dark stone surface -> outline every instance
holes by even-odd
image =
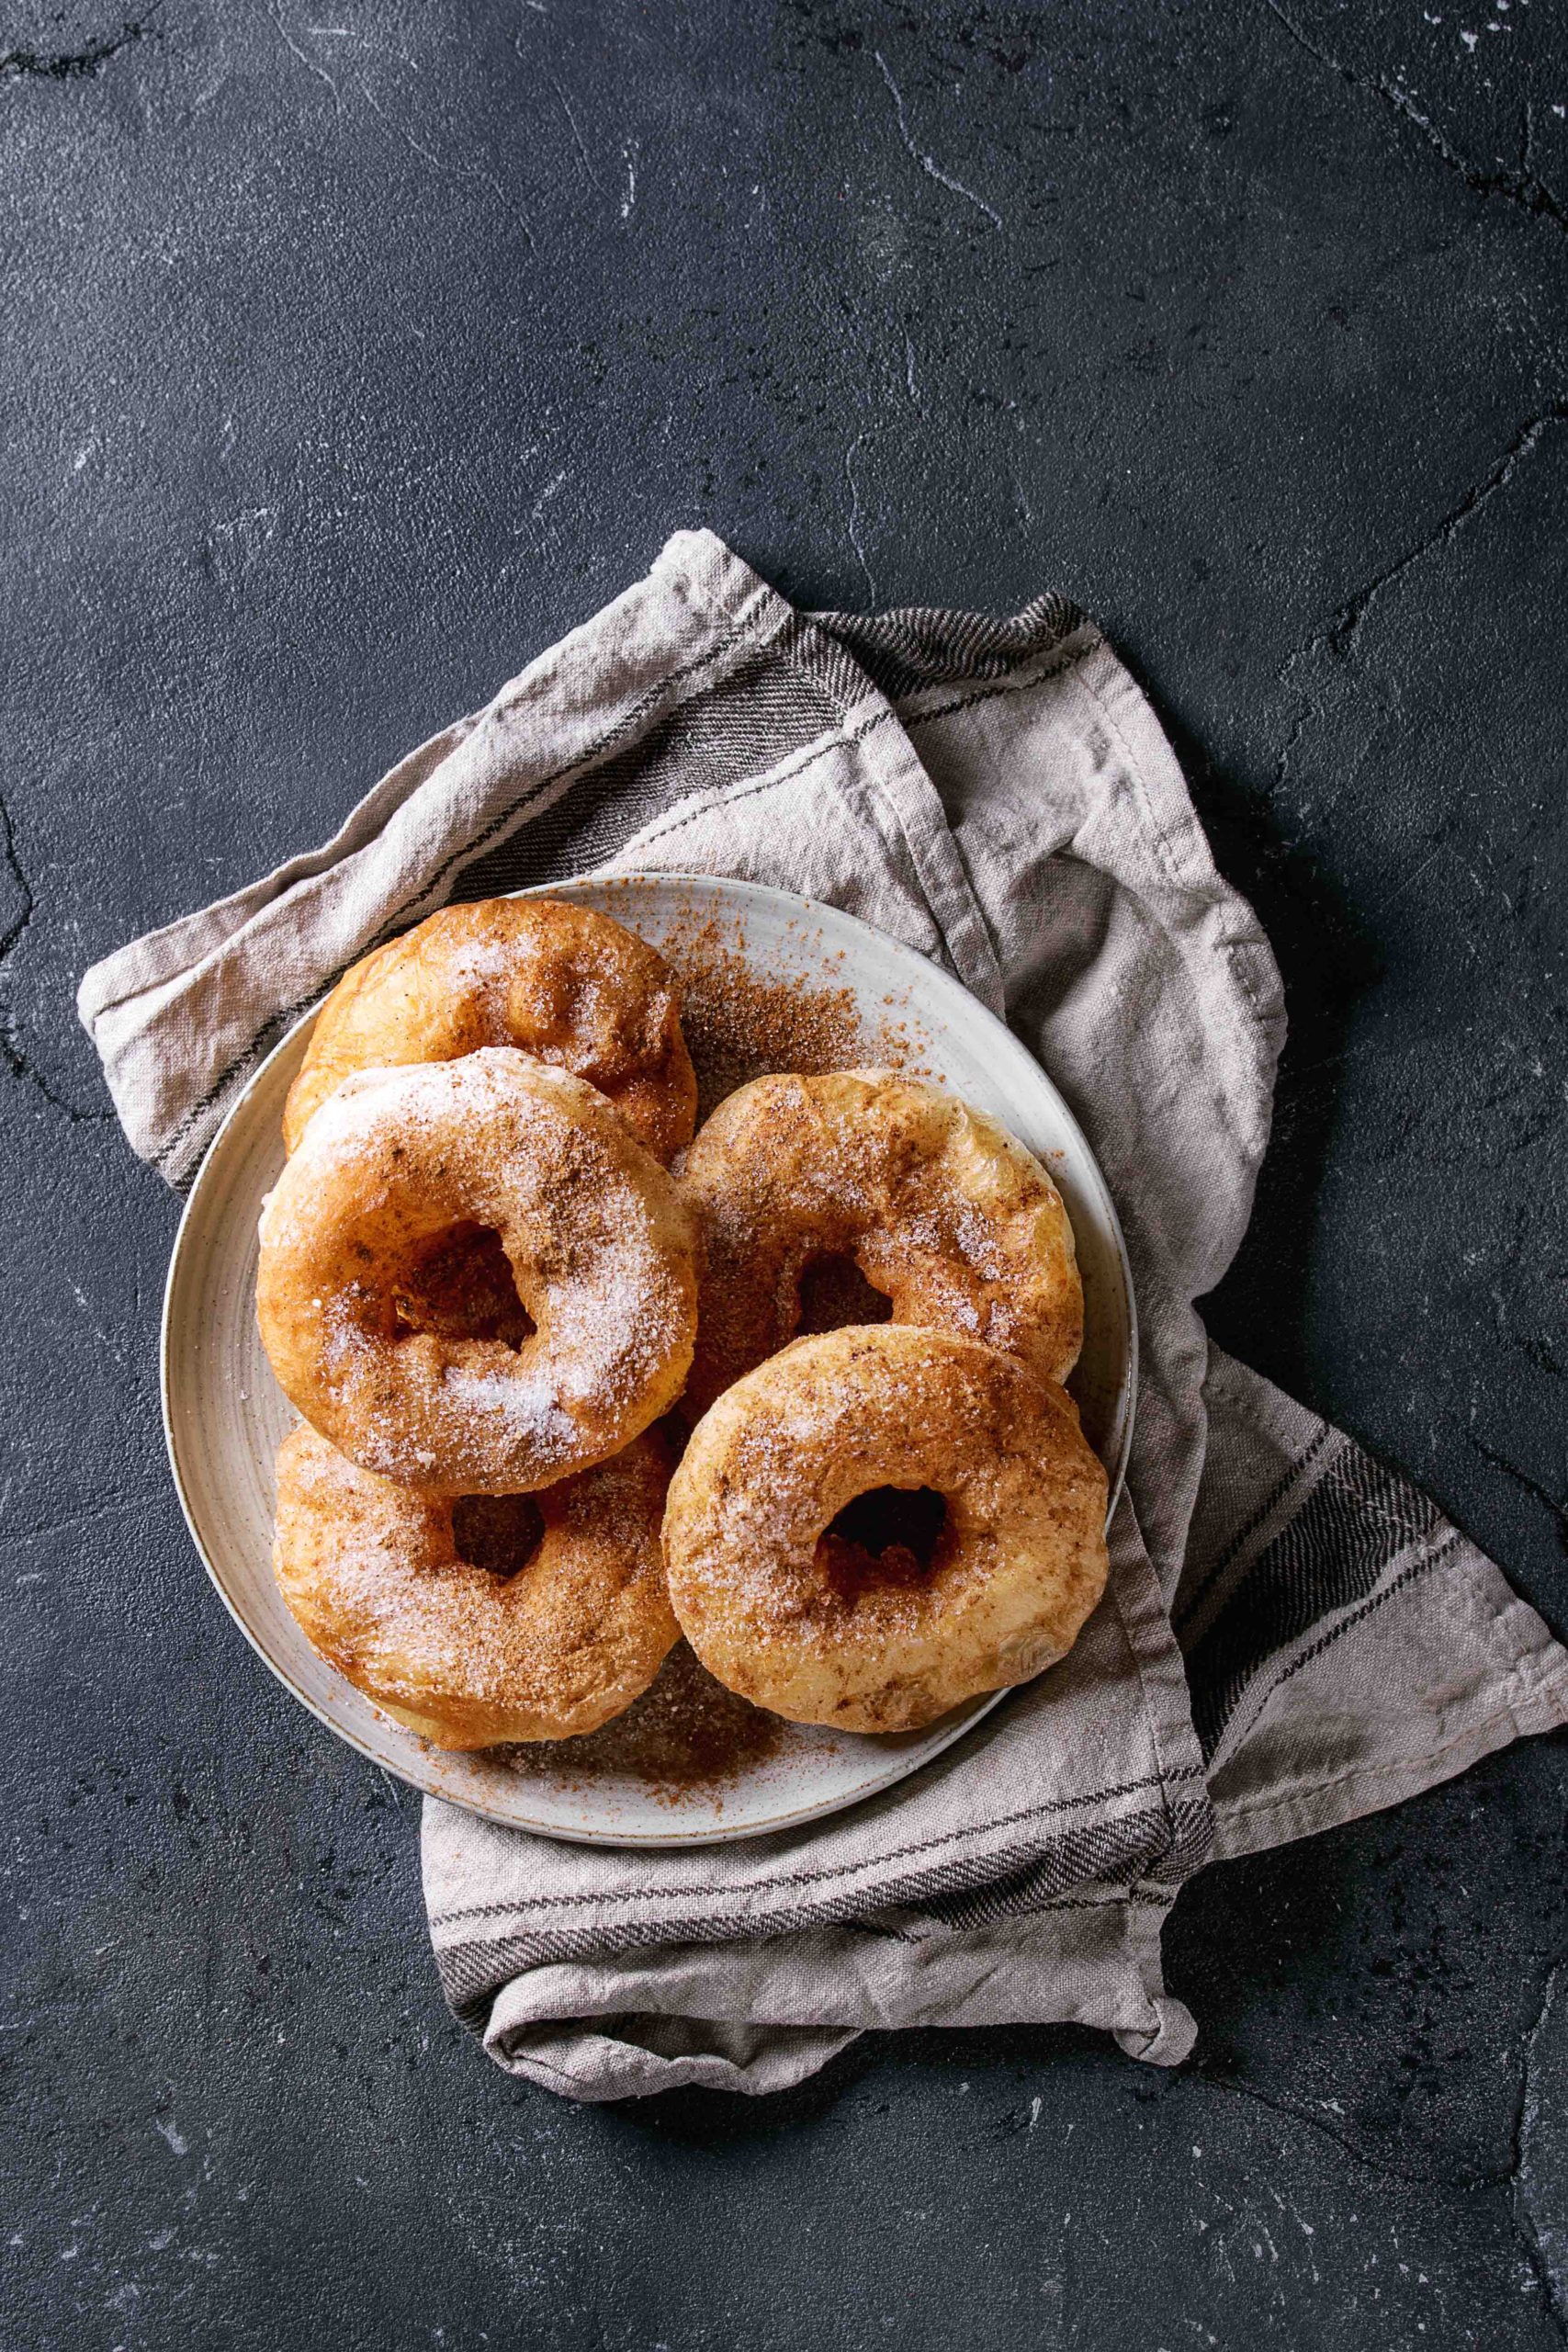
[[[863,2042],[818,2082],[769,2107],[693,2095],[615,2112],[569,2109],[492,2071],[440,2007],[417,1901],[414,1803],[319,1730],[263,1673],[215,1605],[177,1519],[158,1435],[154,1317],[176,1207],[113,1128],[69,996],[90,957],[323,836],[378,770],[626,582],[675,525],[705,519],[797,598],[1014,605],[1055,584],[1102,618],[1168,716],[1227,868],[1261,907],[1285,967],[1295,1027],[1257,1227],[1213,1315],[1229,1344],[1424,1479],[1564,1629],[1565,835],[1561,679],[1568,544],[1568,37],[1546,1],[1082,0],[1048,6],[269,0],[231,7],[0,0],[0,236],[5,241],[0,932],[6,1223],[5,1709],[9,1865],[7,2352],[211,2346],[707,2347],[1551,2346],[1568,2331],[1563,1743],[1536,1742],[1393,1815],[1203,1879],[1178,1905],[1169,1964],[1202,2026],[1195,2061],[1161,2076],[1083,2037],[1010,2032]]]

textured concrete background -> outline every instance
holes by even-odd
[[[569,2109],[492,2071],[440,2007],[417,1905],[414,1802],[321,1732],[264,1674],[216,1606],[177,1518],[158,1434],[154,1317],[176,1208],[112,1127],[70,995],[87,959],[321,838],[379,768],[623,585],[675,525],[705,520],[798,599],[1010,605],[1055,585],[1100,616],[1168,717],[1227,870],[1261,908],[1286,970],[1294,1027],[1257,1228],[1212,1313],[1224,1340],[1425,1481],[1567,1631],[1562,634],[1568,569],[1568,27],[1544,0],[1053,0],[1038,6],[855,0],[235,0],[1,2],[0,1080],[5,1163],[4,1713],[9,1858],[7,2352],[183,2346],[848,2347],[1549,2346],[1568,2335],[1568,2007],[1563,1742],[1516,1750],[1393,1816],[1203,1879],[1177,1907],[1170,1969],[1202,2026],[1195,2061],[1167,2076],[1060,2031],[867,2041],[805,2090],[762,2109],[697,2095],[612,2112]]]

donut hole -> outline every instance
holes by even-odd
[[[454,1548],[459,1561],[503,1578],[516,1575],[536,1552],[544,1535],[544,1521],[534,1496],[521,1493],[494,1496],[473,1494],[457,1497],[451,1509]]]
[[[807,1261],[799,1281],[799,1314],[795,1328],[798,1336],[822,1334],[846,1327],[885,1323],[892,1318],[892,1301],[867,1279],[854,1257],[847,1253],[820,1252]]]
[[[410,1253],[390,1284],[395,1339],[425,1332],[442,1339],[495,1340],[518,1350],[536,1329],[518,1294],[512,1266],[497,1229],[465,1220],[423,1238]]]
[[[879,1487],[860,1494],[840,1510],[818,1539],[817,1565],[834,1594],[851,1604],[872,1589],[928,1585],[942,1565],[948,1523],[947,1500],[935,1489]]]

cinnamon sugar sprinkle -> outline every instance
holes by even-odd
[[[815,1074],[868,1064],[918,1074],[915,1043],[890,1001],[882,1016],[866,1019],[852,988],[840,981],[801,975],[777,980],[762,978],[747,957],[745,921],[694,917],[662,940],[661,950],[682,983],[682,1024],[699,1082],[698,1125],[730,1093],[757,1077],[784,1072]],[[844,962],[841,949],[824,960],[829,976]]]
[[[788,1728],[781,1719],[754,1706],[710,1676],[683,1641],[670,1655],[655,1682],[630,1708],[595,1731],[568,1740],[535,1743],[493,1750],[496,1760],[523,1776],[544,1777],[572,1789],[611,1780],[637,1780],[657,1800],[675,1806],[687,1792],[720,1788],[776,1753]]]

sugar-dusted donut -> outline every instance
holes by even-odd
[[[798,1340],[726,1391],[696,1427],[670,1488],[663,1536],[671,1600],[688,1642],[712,1675],[748,1699],[789,1719],[876,1734],[919,1728],[969,1697],[1026,1680],[1066,1654],[1106,1584],[1106,1479],[1066,1394],[982,1342],[927,1328],[859,1326]]]
[[[505,898],[446,908],[352,967],[321,1006],[284,1112],[285,1147],[292,1154],[315,1110],[348,1075],[362,1069],[452,1059],[486,1046],[514,1046],[585,1080],[609,1099],[646,1148],[665,1164],[692,1136],[697,1097],[694,1075],[679,1022],[679,982],[657,950],[602,912],[571,902]]]
[[[694,1342],[696,1287],[691,1220],[676,1185],[591,1085],[512,1048],[487,1048],[454,1061],[366,1071],[347,1079],[316,1114],[263,1209],[257,1295],[260,1333],[282,1388],[303,1417],[362,1467],[430,1491],[502,1493],[537,1488],[612,1454],[664,1412],[680,1394]],[[477,1231],[497,1234],[531,1330],[476,1337],[461,1327],[411,1329],[406,1303],[434,1253]]]
[[[734,1380],[776,1351],[800,1326],[802,1277],[825,1258],[851,1259],[867,1282],[890,1298],[893,1320],[969,1333],[1016,1357],[1046,1380],[1064,1381],[1082,1346],[1083,1300],[1071,1226],[1060,1194],[1041,1165],[992,1119],[934,1087],[882,1070],[853,1070],[818,1076],[767,1076],[740,1088],[714,1111],[686,1154],[682,1177],[698,1215],[704,1262],[698,1336],[686,1407],[694,1419]]]
[[[679,1634],[665,1591],[658,1531],[669,1474],[669,1452],[658,1431],[649,1431],[610,1460],[531,1496],[450,1499],[421,1495],[355,1465],[315,1431],[301,1425],[285,1441],[278,1456],[275,1571],[285,1600],[316,1650],[384,1710],[444,1748],[470,1749],[504,1742],[564,1738],[594,1729],[625,1709],[650,1684]]]

